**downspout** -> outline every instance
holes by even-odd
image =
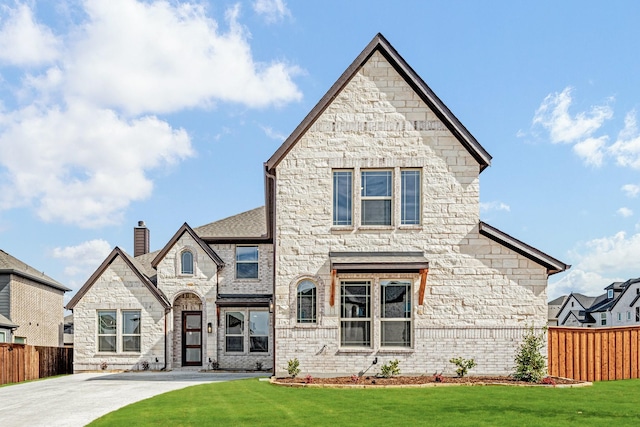
[[[275,210],[276,202],[275,198],[276,176],[275,174],[270,172],[267,163],[265,163],[265,192],[267,208],[267,238],[271,238],[273,250],[272,251],[272,267],[273,265],[272,289],[273,313],[271,313],[272,322],[271,329],[272,329],[273,343],[272,355],[273,361],[273,375],[275,378],[276,372],[276,333],[275,329],[276,311],[277,304],[276,303],[276,244],[274,235],[275,223]],[[269,180],[272,180],[272,186],[268,184]]]
[[[167,345],[168,339],[167,322],[168,314],[170,310],[171,309],[167,308],[165,309],[164,324],[164,353],[165,351],[164,360],[164,365],[162,369],[160,370],[165,371],[167,370],[168,349]]]

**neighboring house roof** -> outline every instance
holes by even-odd
[[[2,250],[0,250],[0,275],[5,274],[14,274],[37,282],[56,289],[61,290],[64,292],[72,290],[57,281],[14,257]]]
[[[556,320],[560,312],[560,308],[564,305],[564,303],[568,297],[568,295],[563,295],[549,302],[548,303],[548,320]]]
[[[95,282],[115,260],[118,257],[122,258],[123,260],[136,275],[139,279],[147,288],[156,299],[160,302],[163,307],[168,308],[171,306],[166,296],[154,284],[144,272],[144,267],[132,257],[118,247],[115,247],[98,268],[66,306],[67,309],[73,309],[75,306],[88,291]]]
[[[614,289],[614,292],[619,290],[619,294],[615,295],[614,300],[611,306],[612,309],[618,302],[622,300],[622,296],[630,289],[632,288],[631,284],[632,285],[640,282],[640,278],[635,278],[627,280],[626,282],[615,282],[610,285],[604,289]],[[633,300],[629,307],[633,307],[633,306],[640,296],[639,293]]]
[[[615,298],[609,299],[606,293],[595,298],[591,306],[586,307],[588,312],[602,312],[606,311],[612,307],[616,300]]]
[[[0,327],[3,328],[10,329],[14,329],[18,327],[20,325],[15,324],[9,319],[1,314],[0,315]]]
[[[187,223],[184,223],[164,247],[157,254],[151,262],[151,266],[155,269],[160,262],[165,256],[169,250],[173,247],[183,234],[188,233],[193,239],[217,265],[219,269],[224,266],[224,262],[215,252],[210,246],[203,241]]]
[[[490,165],[491,157],[488,153],[419,76],[379,32],[345,71],[318,103],[265,164],[267,170],[271,171],[277,166],[299,140],[313,124],[360,69],[376,51],[381,53],[390,64],[405,80],[449,130],[467,150],[474,159],[480,164],[480,172]]]
[[[226,218],[192,229],[199,237],[205,241],[210,241],[246,238],[264,238],[267,234],[267,221],[265,207],[263,206]]]
[[[563,295],[553,300],[548,302],[549,307],[550,306],[553,305],[562,306],[568,297],[570,295]]]
[[[479,233],[509,248],[531,260],[547,268],[547,274],[552,275],[569,269],[571,266],[566,264],[535,248],[481,221],[479,224]]]

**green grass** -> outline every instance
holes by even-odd
[[[640,380],[613,381],[596,383],[591,387],[565,389],[536,387],[478,386],[383,389],[330,389],[281,387],[251,379],[239,381],[199,385],[161,395],[128,406],[96,420],[91,426],[204,426],[209,425],[232,426],[244,425],[279,426],[377,426],[405,426],[426,425],[449,426],[546,426],[600,425],[623,426],[640,425]]]

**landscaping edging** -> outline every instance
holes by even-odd
[[[502,382],[484,382],[480,381],[476,382],[462,383],[432,382],[420,384],[396,384],[392,385],[386,384],[325,384],[303,383],[282,382],[280,378],[271,377],[268,381],[272,384],[287,387],[335,388],[358,388],[362,389],[371,388],[419,388],[434,387],[467,386],[499,386],[522,387],[536,387],[559,388],[571,388],[592,386],[593,382],[582,382],[571,384],[558,384],[554,385],[534,383],[529,384]]]

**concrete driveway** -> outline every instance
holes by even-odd
[[[66,427],[83,426],[101,416],[129,404],[160,394],[194,385],[264,376],[269,373],[211,373],[179,370],[168,372],[97,373],[83,373],[13,385],[0,388],[0,426],[12,427],[25,426],[62,426]]]

